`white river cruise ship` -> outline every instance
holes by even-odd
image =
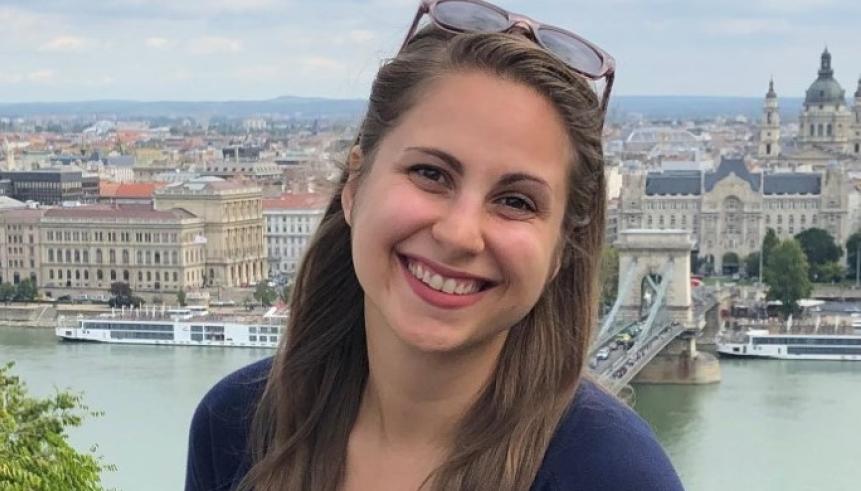
[[[62,340],[130,344],[236,347],[255,347],[276,348],[286,324],[286,315],[273,308],[263,315],[226,315],[209,313],[206,307],[193,307],[167,308],[122,309],[93,316],[59,317],[55,332]]]
[[[720,354],[730,356],[781,359],[861,361],[861,334],[856,329],[854,334],[792,334],[788,333],[774,334],[765,329],[751,329],[743,333],[739,333],[721,336],[717,342],[717,350]]]

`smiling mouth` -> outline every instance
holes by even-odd
[[[454,278],[443,275],[421,262],[402,255],[398,256],[403,263],[407,271],[416,279],[435,291],[455,296],[462,296],[471,295],[482,291],[492,286],[489,282],[481,280],[465,278]]]

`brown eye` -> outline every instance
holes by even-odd
[[[529,200],[523,197],[517,196],[507,196],[500,198],[499,202],[504,206],[521,213],[533,213],[537,211],[536,206]]]
[[[444,171],[434,166],[421,164],[413,166],[409,170],[411,174],[419,178],[420,180],[436,184],[444,185],[447,184],[447,176]]]

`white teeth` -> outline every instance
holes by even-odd
[[[431,278],[429,285],[433,288],[437,290],[441,290],[444,282],[444,279],[438,274],[434,274]]]
[[[453,294],[462,295],[476,293],[479,289],[479,282],[472,280],[457,280],[453,278],[446,278],[431,271],[417,262],[412,261],[408,261],[408,271],[414,276],[433,289],[449,294]]]

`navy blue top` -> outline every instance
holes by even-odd
[[[683,490],[680,480],[648,425],[632,410],[595,386],[591,381],[583,380],[571,407],[550,443],[541,467],[532,487],[533,491],[592,490],[672,491]],[[273,360],[269,358],[245,367],[225,377],[206,394],[196,410],[191,423],[186,478],[186,490],[232,490],[249,469],[247,442],[250,421]]]

